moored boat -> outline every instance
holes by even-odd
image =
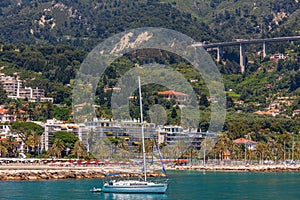
[[[112,180],[103,184],[102,190],[103,192],[114,193],[151,193],[162,194],[166,192],[168,185],[167,183],[156,183],[147,181],[131,180],[119,180],[121,181]]]
[[[142,105],[141,88],[140,77],[138,77],[139,88],[139,92],[141,123],[142,147],[143,155],[143,168],[144,178],[142,181],[138,180],[111,180],[107,182],[105,182],[102,188],[102,192],[113,193],[152,193],[161,194],[165,193],[168,187],[168,183],[156,183],[149,181],[147,181],[147,176],[146,155],[145,147],[144,134],[144,127],[143,118]],[[164,173],[165,171],[163,167]]]

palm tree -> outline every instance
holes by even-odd
[[[291,139],[291,135],[289,133],[285,132],[286,133],[281,134],[279,138],[279,142],[280,142],[283,148],[282,149],[283,154],[282,159],[284,162],[286,158],[286,147],[288,143]]]
[[[223,160],[225,150],[226,151],[228,151],[233,144],[231,140],[228,138],[227,134],[224,134],[223,136],[219,138],[219,140],[215,146],[215,148],[218,154],[220,159]]]
[[[5,142],[6,142],[6,148],[8,152],[8,156],[11,157],[11,156],[15,156],[16,150],[15,146],[16,142],[16,139],[14,137],[10,136],[9,136]]]
[[[8,150],[4,142],[0,141],[0,157],[4,157],[8,154]]]
[[[235,143],[232,143],[232,146],[230,147],[231,157],[232,159],[239,160],[240,158],[240,157],[242,150],[241,146]]]
[[[34,154],[37,154],[38,148],[41,143],[41,137],[38,133],[31,131],[30,130],[30,134],[28,136],[26,141],[25,142],[26,145],[31,149],[33,149]]]
[[[110,137],[108,138],[112,145],[113,143],[114,147],[114,152],[112,153],[116,154],[118,145],[119,143],[119,139],[116,137]]]
[[[167,145],[161,148],[162,157],[165,158],[173,158],[172,154],[173,152],[172,153],[172,148]]]
[[[257,156],[256,154],[258,161],[259,159],[259,163],[262,164],[263,162],[263,158],[264,160],[265,153],[264,153],[267,147],[267,146],[264,142],[260,141],[256,144],[256,152]]]
[[[178,158],[180,158],[184,152],[187,148],[187,146],[188,146],[186,142],[182,141],[179,141],[175,143],[172,147],[173,152],[175,157]]]
[[[77,156],[77,159],[86,155],[86,149],[84,143],[81,141],[79,140],[75,142],[73,151],[71,152]]]
[[[152,162],[153,164],[153,153],[154,141],[152,138],[150,139],[145,140],[145,148],[146,154],[152,153],[151,154]]]
[[[50,148],[48,153],[50,154],[48,155],[56,156],[54,157],[60,158],[62,154],[62,152],[65,148],[65,147],[64,143],[62,139],[56,138],[51,148]]]
[[[120,153],[123,159],[124,158],[128,155],[129,155],[129,153],[128,142],[124,139],[126,138],[120,138],[119,142],[118,143],[118,148],[120,149]]]
[[[90,150],[90,151],[96,158],[101,159],[108,159],[110,157],[111,153],[111,142],[106,138],[103,140],[99,140],[95,143]]]
[[[184,152],[183,157],[189,158],[191,161],[192,164],[193,158],[198,158],[199,156],[199,151],[198,151],[194,148],[192,147],[190,147]]]

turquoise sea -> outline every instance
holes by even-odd
[[[188,200],[213,199],[272,199],[285,200],[300,199],[300,173],[260,173],[238,172],[213,172],[191,171],[173,171],[168,173],[170,177],[170,184],[166,194],[162,195],[132,194],[115,194],[91,193],[89,190],[94,187],[102,187],[102,180],[70,180],[48,181],[0,181],[0,199],[70,199],[74,200],[79,199],[96,199],[119,200],[151,200],[168,199],[175,200],[184,199]]]

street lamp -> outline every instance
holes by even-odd
[[[292,133],[292,161],[294,161],[294,133]]]
[[[204,151],[203,164],[205,167],[206,160],[205,156],[206,158],[206,138],[205,136],[204,143]]]
[[[179,153],[177,165],[179,166],[179,160],[181,156],[181,150]]]
[[[246,139],[244,144],[245,148],[245,165],[247,162],[247,156],[246,158],[247,150],[247,142]]]

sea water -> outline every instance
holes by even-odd
[[[88,180],[73,180],[41,181],[0,181],[0,199],[59,199],[96,199],[119,200],[150,200],[169,199],[173,200],[186,199],[186,200],[193,199],[197,200],[204,199],[268,199],[276,200],[275,199],[300,200],[300,173],[285,172],[279,173],[268,173],[236,172],[181,171],[172,171],[167,173],[169,174],[169,187],[166,193],[162,195],[158,194],[119,194],[97,193],[93,193],[88,190],[94,187],[102,187],[103,181],[98,179]]]

